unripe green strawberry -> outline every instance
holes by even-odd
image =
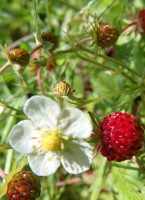
[[[98,45],[103,48],[106,48],[111,46],[114,45],[119,35],[119,33],[114,26],[110,25],[102,25],[98,28],[97,33],[97,37]]]
[[[14,174],[12,179],[8,184],[7,192],[7,196],[8,200],[34,200],[38,197],[40,196],[40,182],[39,178],[30,171],[22,170],[21,171],[15,174]]]
[[[50,32],[43,32],[41,35],[43,41],[45,42],[49,42],[53,44],[53,45],[50,50],[52,51],[58,47],[59,40],[57,36]]]
[[[22,66],[26,66],[29,62],[29,60],[30,56],[28,52],[23,49],[19,48],[18,48],[11,50],[10,52],[9,50],[8,56],[11,62],[17,64],[21,65]]]
[[[70,85],[65,81],[62,81],[58,82],[54,90],[54,92],[60,96],[66,96],[70,94],[72,94]]]

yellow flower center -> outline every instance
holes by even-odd
[[[40,140],[41,146],[45,152],[52,151],[59,151],[61,148],[62,137],[61,134],[58,134],[58,131],[54,130],[56,131],[52,130],[50,133],[49,131],[46,135],[46,131],[43,131],[43,133],[41,133],[45,135],[42,135],[41,140],[41,142]]]

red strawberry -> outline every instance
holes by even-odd
[[[139,123],[137,121],[133,115],[131,115],[124,113],[119,112],[115,112],[113,115],[109,114],[107,117],[106,116],[101,124],[102,133],[101,136],[102,143],[101,154],[105,157],[107,157],[107,160],[110,161],[114,160],[118,162],[131,159],[133,157],[132,156],[136,155],[138,151],[142,148],[143,138],[144,132],[141,128]]]
[[[145,33],[145,9],[144,9],[140,11],[139,14],[140,24],[142,28],[144,33]]]
[[[40,181],[38,177],[34,175],[31,171],[21,170],[21,171],[15,174],[14,175],[12,179],[8,184],[7,195],[8,200],[34,200],[38,197],[40,196]]]

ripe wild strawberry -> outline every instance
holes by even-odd
[[[104,157],[107,157],[107,160],[110,161],[114,160],[118,162],[131,159],[133,157],[132,156],[136,155],[138,151],[142,148],[143,138],[144,132],[141,128],[139,124],[133,115],[130,115],[125,113],[117,112],[113,113],[115,114],[110,114],[106,117],[104,119],[101,125],[102,132],[101,137],[102,144],[101,153]]]
[[[106,48],[111,46],[114,45],[119,35],[119,33],[114,26],[110,25],[102,25],[98,28],[97,33],[97,37],[98,45],[103,48]]]
[[[34,200],[38,197],[40,196],[40,181],[38,177],[34,175],[31,171],[21,170],[21,171],[15,174],[14,175],[12,179],[8,184],[7,195],[8,200]]]
[[[143,31],[144,34],[145,32],[145,9],[144,9],[139,12],[140,26],[142,27]]]
[[[58,46],[58,44],[59,40],[57,36],[50,32],[43,32],[41,35],[42,40],[45,42],[49,42],[53,44],[53,45],[50,50],[51,51],[55,50]]]
[[[16,63],[14,64],[18,64],[22,66],[26,66],[29,62],[29,57],[30,59],[29,53],[23,49],[19,48],[17,48],[10,51],[8,51],[8,56],[11,62]]]

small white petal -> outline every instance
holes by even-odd
[[[65,108],[67,109],[63,110],[59,117],[59,128],[63,130],[63,135],[65,135],[69,136],[73,138],[78,138],[83,139],[87,138],[91,135],[92,127],[91,123],[88,117],[88,116],[78,109],[74,108]]]
[[[37,148],[38,144],[39,146],[38,142],[40,135],[34,128],[30,120],[24,120],[18,123],[14,126],[13,127],[9,135],[9,141],[12,148],[21,153],[28,154],[33,152],[34,150],[34,146],[35,144]],[[31,139],[33,138],[38,138],[36,139]]]
[[[89,169],[92,162],[93,156],[93,154],[91,150],[90,146],[87,142],[79,141],[81,140],[73,142],[68,142],[68,144],[65,149],[66,150],[61,153],[61,161],[63,166],[68,173],[74,174],[78,174],[83,172]]]
[[[0,106],[0,113],[1,115],[4,109],[4,107],[2,106]]]
[[[24,112],[36,125],[37,126],[41,126],[39,127],[45,129],[50,128],[55,128],[57,122],[57,118],[60,112],[60,110],[59,106],[56,102],[49,98],[44,96],[33,96],[25,102],[24,107]]]
[[[56,172],[57,169],[60,165],[60,160],[58,159],[58,155],[55,153],[50,152],[46,153],[40,156],[35,154],[30,154],[28,157],[28,161],[31,169],[36,175],[41,176],[48,176]],[[51,159],[52,157],[52,161]]]

